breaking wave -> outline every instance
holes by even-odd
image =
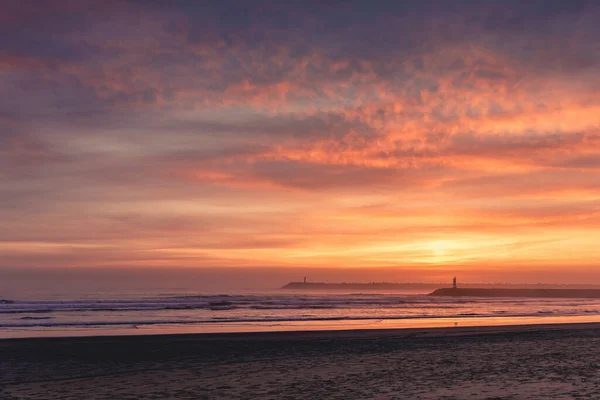
[[[418,295],[380,294],[306,294],[224,295],[195,295],[181,296],[165,295],[135,298],[90,300],[3,300],[0,304],[0,329],[72,328],[111,327],[136,327],[140,326],[245,323],[262,323],[269,324],[312,321],[383,320],[458,318],[568,316],[600,314],[600,300],[594,299],[559,300],[537,299],[483,299],[477,298],[459,299]]]

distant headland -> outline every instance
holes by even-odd
[[[319,282],[308,282],[291,282],[282,287],[282,289],[305,290],[396,290],[419,289],[429,290],[439,288],[441,284],[415,283],[403,283],[381,282],[358,283],[354,282],[331,283]]]
[[[343,282],[339,283],[309,282],[305,281],[291,282],[283,286],[281,289],[305,291],[393,291],[420,290],[427,291],[434,290],[428,295],[433,296],[460,297],[520,297],[543,298],[600,298],[600,286],[572,285],[530,284],[508,284],[504,283],[484,284],[462,284],[459,289],[454,281],[452,287],[446,287],[442,284],[428,283],[363,282]]]
[[[440,289],[439,295],[448,295],[445,290],[453,290],[448,284],[438,283],[422,283],[412,282],[406,283],[394,282],[311,282],[306,281],[300,281],[290,282],[283,286],[282,289],[299,290],[401,290],[416,289],[431,290]],[[465,289],[471,289],[494,290],[498,289],[505,290],[522,290],[526,289],[537,290],[547,289],[558,290],[596,290],[600,291],[600,286],[596,285],[580,285],[524,284],[496,283],[464,283],[460,285],[460,290]],[[452,295],[464,295],[460,293],[475,293],[458,291]]]
[[[531,288],[527,289],[503,288],[440,288],[429,294],[432,296],[467,297],[518,297],[541,298],[600,298],[600,289],[579,289]]]

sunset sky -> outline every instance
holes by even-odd
[[[69,0],[59,1],[7,0],[0,13],[0,267],[316,267],[391,267],[425,274],[461,270],[475,280],[492,271],[544,281],[594,275],[600,260],[600,1],[247,1],[171,0],[141,1]]]

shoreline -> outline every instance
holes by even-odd
[[[123,334],[86,335],[74,336],[46,336],[12,337],[0,338],[0,349],[6,344],[18,342],[52,342],[79,341],[86,342],[90,341],[99,342],[127,342],[163,340],[220,340],[224,339],[237,341],[275,339],[287,340],[325,338],[331,339],[342,338],[349,338],[426,337],[430,338],[439,337],[482,335],[488,335],[545,331],[557,331],[600,330],[600,321],[593,322],[589,321],[576,322],[572,321],[546,323],[527,321],[515,324],[444,326],[399,328],[395,327],[378,328],[373,327],[338,329],[277,330],[214,332],[172,332],[158,331],[153,333]]]

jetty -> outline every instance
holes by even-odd
[[[490,284],[474,283],[457,286],[456,277],[452,282],[452,286],[439,288],[444,284],[436,283],[406,283],[384,282],[341,282],[336,283],[322,282],[308,282],[305,277],[304,281],[289,282],[281,288],[286,290],[309,291],[346,291],[357,292],[380,291],[420,291],[424,294],[429,293],[429,296],[452,297],[513,298],[519,297],[540,298],[575,298],[600,299],[600,286],[596,285],[585,286],[581,285],[519,284],[521,285],[501,283]]]
[[[486,297],[490,298],[509,297],[550,298],[587,298],[600,299],[600,289],[563,289],[541,288],[528,288],[524,289],[514,288],[459,288],[454,287],[450,288],[439,288],[428,295],[433,296],[460,297]]]

